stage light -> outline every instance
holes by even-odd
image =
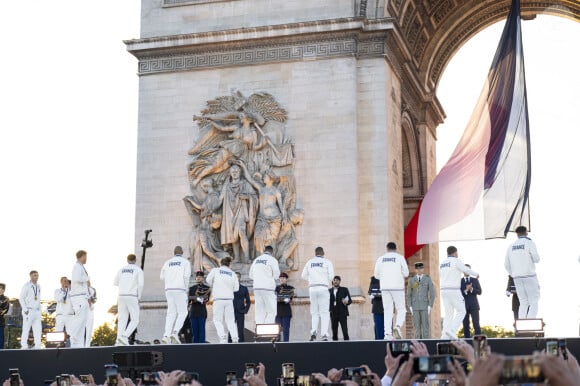
[[[281,333],[280,324],[256,324],[255,335],[255,341],[270,341],[274,342],[280,340],[280,331]]]
[[[544,337],[544,325],[543,319],[517,319],[514,324],[516,337]]]
[[[58,331],[56,332],[47,332],[46,335],[46,348],[58,348],[65,347],[66,345],[66,333],[62,331]]]

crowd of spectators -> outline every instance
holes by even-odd
[[[506,376],[506,364],[510,362],[510,357],[492,352],[488,345],[482,356],[477,356],[471,344],[464,340],[451,341],[458,354],[451,357],[446,363],[446,368],[431,374],[418,370],[415,358],[430,357],[426,344],[413,340],[408,346],[410,351],[406,354],[393,355],[390,344],[387,343],[385,361],[386,373],[381,377],[366,365],[361,365],[355,375],[348,370],[333,368],[325,372],[310,374],[307,381],[301,381],[298,377],[277,379],[276,384],[281,386],[292,385],[343,385],[402,386],[439,385],[462,386],[494,386],[502,384],[502,377]],[[567,348],[558,348],[557,355],[543,351],[537,351],[528,356],[536,374],[540,374],[544,381],[536,383],[554,386],[565,386],[580,385],[580,367],[576,358]],[[169,372],[156,372],[154,383],[146,383],[140,379],[124,378],[119,374],[105,380],[103,385],[136,386],[150,384],[169,386],[187,385],[200,386],[200,381],[194,380],[183,382],[185,371],[176,370]],[[233,380],[227,384],[241,386],[267,386],[266,367],[260,362],[252,374],[245,373],[243,378]],[[93,386],[97,384],[92,375],[82,381],[77,377],[70,374],[70,385],[86,385]],[[520,382],[509,381],[510,385],[515,383],[528,385],[535,383],[524,379],[531,369],[527,368],[519,372],[523,377]],[[3,381],[3,386],[25,385],[25,380],[21,379],[15,383],[13,378]],[[50,386],[64,386],[54,381]]]

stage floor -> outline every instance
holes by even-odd
[[[152,351],[162,353],[163,363],[160,370],[169,371],[177,369],[199,372],[200,382],[206,386],[217,386],[225,384],[225,371],[236,371],[241,378],[246,362],[262,362],[266,366],[267,382],[271,385],[275,385],[275,379],[280,376],[282,363],[294,362],[296,375],[309,374],[313,372],[325,372],[331,368],[354,367],[365,364],[381,376],[385,373],[384,357],[385,353],[385,341],[339,341],[337,342],[303,342],[281,343],[259,342],[232,344],[202,344],[160,345],[109,347],[95,347],[80,349],[0,350],[0,366],[5,374],[1,380],[8,378],[8,368],[18,368],[26,385],[43,385],[43,381],[61,374],[93,374],[98,384],[104,381],[104,364],[113,363],[113,353],[148,352]],[[493,351],[509,355],[525,355],[544,348],[544,338],[505,338],[488,340]],[[580,359],[580,337],[567,338],[567,346],[576,357]],[[423,340],[433,355],[436,351],[436,344],[441,340]]]

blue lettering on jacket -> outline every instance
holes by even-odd
[[[440,264],[440,269],[446,268],[450,268],[451,265],[449,261],[448,263]]]
[[[382,261],[383,263],[387,262],[391,262],[395,263],[396,262],[396,258],[383,258]]]
[[[255,260],[255,263],[258,264],[262,264],[266,265],[268,261],[264,259],[259,259]]]
[[[172,266],[180,266],[181,264],[181,262],[170,262],[169,264],[170,268]]]
[[[123,268],[122,273],[129,273],[133,274],[134,270],[132,269],[124,269]]]
[[[521,250],[525,249],[525,245],[523,244],[521,245],[514,245],[512,246],[512,250]]]
[[[323,268],[324,264],[323,266],[323,263],[311,263],[311,268],[317,268],[315,267]]]
[[[231,271],[223,270],[219,269],[221,270],[219,270],[220,274],[225,275],[232,276],[232,272]]]

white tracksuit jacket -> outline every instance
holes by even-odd
[[[235,273],[227,266],[221,266],[212,269],[208,275],[206,281],[212,289],[213,300],[233,300],[235,292],[239,290],[239,282]]]
[[[279,277],[280,273],[278,261],[274,257],[267,253],[266,253],[254,259],[249,271],[249,278],[253,280],[253,286],[254,290],[275,290],[276,286],[276,279]]]
[[[463,262],[456,257],[448,256],[444,261],[440,263],[439,269],[440,281],[440,289],[443,290],[455,289],[459,290],[461,285],[461,280],[464,276],[464,273],[478,278],[478,273],[465,266]]]
[[[377,259],[375,264],[374,275],[380,282],[381,290],[401,290],[405,288],[405,278],[408,277],[409,273],[408,267],[405,258],[401,255],[395,252],[388,252]]]
[[[188,260],[179,255],[176,255],[165,262],[160,273],[160,279],[165,281],[165,290],[179,290],[188,291],[191,272],[191,265]]]
[[[518,238],[508,249],[507,251],[504,265],[508,273],[514,278],[524,277],[528,276],[535,275],[535,264],[539,262],[540,258],[534,242],[529,238],[525,236]]]
[[[128,264],[118,271],[113,283],[114,285],[119,287],[119,296],[135,296],[140,299],[143,291],[144,281],[144,274],[140,267],[135,264]]]
[[[334,276],[334,269],[333,265],[331,261],[321,256],[317,256],[307,261],[304,267],[301,275],[303,279],[309,281],[309,287],[324,287],[328,288]]]

